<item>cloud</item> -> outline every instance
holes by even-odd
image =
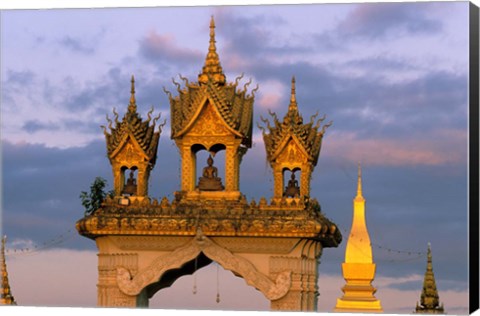
[[[372,165],[389,166],[415,166],[428,165],[433,166],[457,164],[466,165],[467,153],[467,133],[464,131],[447,131],[443,130],[422,139],[394,139],[376,138],[364,139],[358,138],[355,133],[332,132],[330,137],[335,140],[327,143],[324,147],[324,155],[338,159],[342,159],[349,162],[361,161],[366,164]],[[445,150],[452,147],[457,149],[446,155],[444,154]],[[445,136],[440,143],[434,140],[439,136]]]
[[[337,30],[340,36],[345,37],[355,37],[365,39],[381,40],[387,37],[400,36],[410,36],[439,33],[442,29],[442,22],[439,20],[435,20],[428,17],[429,4],[409,4],[405,3],[383,4],[379,4],[360,4],[339,24]]]
[[[32,84],[34,80],[35,76],[35,75],[32,71],[28,70],[18,71],[13,70],[9,70],[8,69],[6,78],[7,76],[6,82],[9,86],[12,85],[18,85],[18,87],[24,87],[24,86]]]
[[[67,35],[58,41],[59,45],[60,44],[65,48],[69,49],[70,51],[87,55],[92,55],[95,51],[95,46],[87,44],[87,43],[77,38]]]
[[[52,124],[51,122],[47,123],[43,123],[38,120],[29,120],[24,123],[24,124],[22,128],[23,129],[29,133],[34,133],[40,130],[55,131],[59,129],[59,126],[56,124]]]
[[[196,64],[202,58],[203,54],[198,51],[180,47],[176,44],[175,39],[171,34],[159,34],[155,31],[152,31],[139,41],[139,49],[140,55],[153,62],[158,63],[167,64],[172,62],[177,63],[181,63]]]

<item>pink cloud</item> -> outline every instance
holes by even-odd
[[[391,139],[383,138],[359,139],[355,133],[348,132],[344,133],[337,133],[333,132],[325,138],[322,150],[322,155],[343,159],[355,163],[359,161],[372,165],[400,166],[411,165],[424,165],[437,166],[447,164],[453,164],[466,163],[467,159],[467,132],[455,130],[441,130],[426,135],[422,135],[416,138],[412,137],[407,139]]]
[[[160,59],[162,58],[170,60],[185,61],[195,61],[204,55],[198,51],[188,49],[179,47],[176,45],[175,40],[173,36],[168,34],[159,34],[152,30],[149,34],[140,41],[140,49],[143,55],[151,59]]]

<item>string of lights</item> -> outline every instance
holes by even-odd
[[[427,254],[426,252],[406,250],[401,250],[395,249],[377,244],[370,242],[370,247],[378,249],[383,251],[381,256],[377,256],[374,261],[377,262],[401,263],[413,262],[424,258]],[[363,249],[359,247],[353,243],[349,243],[354,247],[367,256]],[[385,255],[391,256],[388,258],[384,258]],[[346,230],[341,230],[346,234],[347,234]],[[349,236],[355,236],[353,234]],[[402,257],[397,257],[400,255]],[[396,256],[395,258],[392,256]],[[407,255],[407,257],[404,256]]]
[[[33,254],[58,246],[65,243],[67,241],[72,238],[76,235],[75,231],[71,229],[67,230],[67,231],[55,236],[47,241],[39,243],[34,243],[31,245],[19,248],[15,247],[6,248],[4,253],[8,256],[19,256]]]

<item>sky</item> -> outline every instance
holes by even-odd
[[[378,290],[376,294],[386,313],[411,313],[419,299],[426,265],[427,242],[432,243],[433,265],[441,301],[450,315],[468,312],[468,181],[468,2],[421,2],[415,3],[373,3],[284,5],[28,10],[5,10],[0,12],[2,187],[2,233],[8,236],[7,264],[13,293],[19,305],[95,307],[96,303],[96,248],[94,242],[77,234],[73,225],[84,213],[79,196],[98,175],[108,180],[111,189],[112,179],[102,128],[115,106],[121,117],[129,104],[131,74],[135,75],[138,111],[144,118],[151,107],[168,120],[160,139],[157,162],[150,179],[149,193],[151,197],[172,199],[174,191],[179,190],[179,155],[170,136],[169,103],[163,87],[175,92],[172,78],[180,82],[178,73],[194,81],[203,65],[208,48],[210,16],[215,17],[217,49],[229,83],[244,72],[243,84],[252,78],[252,86],[259,85],[254,107],[254,145],[242,159],[240,188],[249,200],[272,196],[273,182],[266,158],[261,132],[255,125],[272,110],[282,118],[288,109],[291,77],[295,75],[298,106],[306,122],[317,111],[334,122],[324,136],[320,157],[312,178],[311,195],[320,201],[323,213],[339,227],[344,237],[339,247],[324,249],[319,268],[319,312],[332,312],[344,282],[341,268],[352,218],[352,200],[356,192],[357,162],[362,163],[363,193],[367,203],[367,220],[377,271],[374,283]],[[181,278],[170,288],[159,292],[149,301],[152,308],[268,310],[269,304],[262,294],[213,263],[191,276]],[[217,288],[211,284],[218,277],[221,303],[215,302]],[[196,295],[191,292],[195,281],[199,289]]]

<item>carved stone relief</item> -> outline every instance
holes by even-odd
[[[268,277],[257,270],[254,265],[244,258],[235,255],[226,249],[219,246],[200,232],[190,243],[183,247],[177,249],[170,254],[158,257],[146,268],[140,271],[132,279],[130,271],[123,267],[117,267],[117,283],[120,290],[127,295],[137,295],[148,285],[155,282],[167,271],[171,269],[178,268],[184,263],[194,259],[202,251],[206,256],[222,265],[225,269],[230,270],[243,277],[247,284],[253,286],[259,290],[270,300],[276,300],[282,297],[288,292],[291,282],[291,271],[285,271],[279,272],[274,282]]]

